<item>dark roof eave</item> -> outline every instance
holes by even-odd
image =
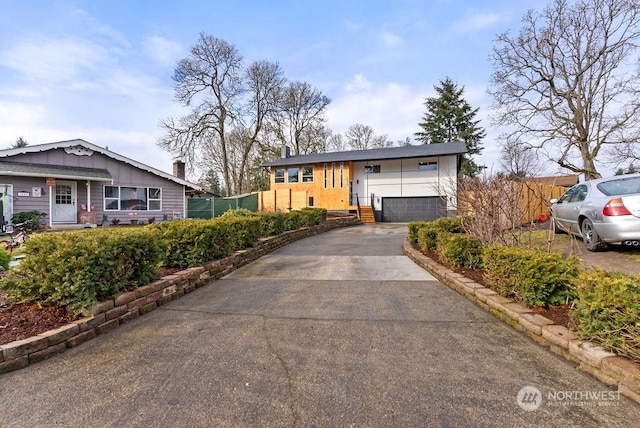
[[[388,148],[384,149],[375,149],[314,154],[294,156],[287,158],[283,158],[261,165],[264,167],[283,166],[301,164],[312,164],[328,162],[370,161],[390,159],[404,159],[428,157],[448,156],[461,155],[467,152],[465,144],[461,142],[452,143]]]

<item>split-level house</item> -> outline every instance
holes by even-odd
[[[259,207],[261,211],[284,211],[317,206],[332,211],[358,212],[365,219],[387,222],[406,222],[414,220],[429,221],[439,217],[456,214],[457,180],[461,157],[467,151],[464,142],[448,143],[325,153],[292,156],[288,147],[284,146],[281,158],[264,165],[270,169],[270,190],[260,193]]]
[[[45,213],[44,222],[54,228],[58,226],[110,224],[115,218],[122,223],[145,222],[152,218],[158,221],[186,217],[186,195],[191,191],[201,190],[198,186],[185,180],[185,164],[180,161],[174,162],[172,175],[83,140],[77,139],[52,143],[0,150],[0,220],[5,225],[11,224],[13,213],[36,210]]]

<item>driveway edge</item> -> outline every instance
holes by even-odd
[[[556,325],[550,320],[538,314],[534,314],[532,310],[517,302],[499,295],[495,292],[449,269],[417,251],[407,239],[403,246],[404,253],[413,261],[445,284],[516,329],[567,360],[577,364],[577,368],[586,372],[605,384],[616,387],[619,393],[640,404],[640,365],[630,360],[607,351],[595,344],[577,338],[575,333],[563,326]]]
[[[171,275],[165,276],[151,283],[131,291],[118,293],[115,297],[98,303],[87,312],[86,316],[69,324],[26,339],[0,345],[0,375],[23,368],[64,352],[96,337],[100,334],[107,333],[126,323],[139,317],[165,304],[212,282],[253,261],[281,247],[298,240],[339,228],[361,224],[357,217],[341,217],[326,221],[322,224],[286,232],[276,236],[261,238],[249,248],[237,251],[223,259],[210,262],[201,267],[189,268]]]

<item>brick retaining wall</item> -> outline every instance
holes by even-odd
[[[578,368],[590,374],[605,384],[616,387],[619,392],[634,401],[640,403],[640,365],[630,360],[614,354],[590,342],[578,339],[572,331],[563,326],[557,325],[542,315],[534,314],[532,310],[519,303],[499,295],[494,291],[479,284],[441,265],[414,248],[407,239],[404,245],[404,253],[420,266],[431,273],[443,283],[466,297],[534,340],[564,358],[577,364]]]
[[[210,262],[201,267],[190,268],[162,278],[154,282],[131,291],[119,293],[114,298],[98,303],[87,312],[87,316],[57,329],[48,331],[33,337],[0,345],[0,374],[20,369],[66,351],[126,323],[190,292],[230,273],[236,269],[249,263],[281,247],[298,240],[334,229],[359,224],[359,220],[354,217],[341,217],[329,220],[319,225],[286,232],[273,237],[261,238],[250,248],[238,251],[223,259]]]

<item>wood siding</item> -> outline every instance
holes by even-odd
[[[183,185],[164,178],[96,152],[89,156],[81,156],[65,153],[64,149],[56,149],[43,152],[20,154],[7,159],[16,162],[96,168],[108,170],[113,178],[113,182],[75,180],[77,187],[77,196],[76,207],[79,221],[82,204],[87,204],[87,189],[90,184],[91,203],[97,216],[96,221],[101,225],[104,219],[108,222],[117,217],[122,223],[129,223],[132,217],[144,222],[153,217],[158,221],[175,218],[182,218],[186,215],[185,198],[185,189]],[[132,187],[156,187],[162,189],[161,211],[104,211],[104,185]],[[0,184],[13,184],[13,213],[34,210],[47,212],[46,222],[49,223],[49,194],[50,190],[46,185],[46,178],[41,178],[6,176],[0,176]],[[32,197],[32,187],[38,187],[44,190],[41,197]],[[29,192],[29,197],[19,197],[18,192]],[[131,212],[137,212],[137,217],[130,216]]]
[[[291,209],[298,209],[308,206],[310,197],[313,198],[314,206],[331,210],[348,210],[357,205],[356,196],[361,205],[370,205],[372,193],[375,210],[382,210],[381,202],[384,197],[440,196],[449,195],[448,209],[455,209],[455,190],[457,186],[457,156],[442,156],[411,159],[384,160],[349,162],[343,162],[342,181],[340,177],[340,161],[313,165],[314,174],[312,182],[302,182],[301,168],[306,164],[296,165],[300,173],[299,182],[289,183],[287,174],[289,167],[285,167],[285,183],[275,183],[275,172],[279,167],[272,167],[270,177],[271,190],[260,193],[259,210],[264,211],[285,211]],[[437,169],[425,171],[417,169],[420,162],[437,162]],[[380,173],[365,174],[365,166],[380,165]],[[326,166],[326,185],[325,182],[325,164]]]

